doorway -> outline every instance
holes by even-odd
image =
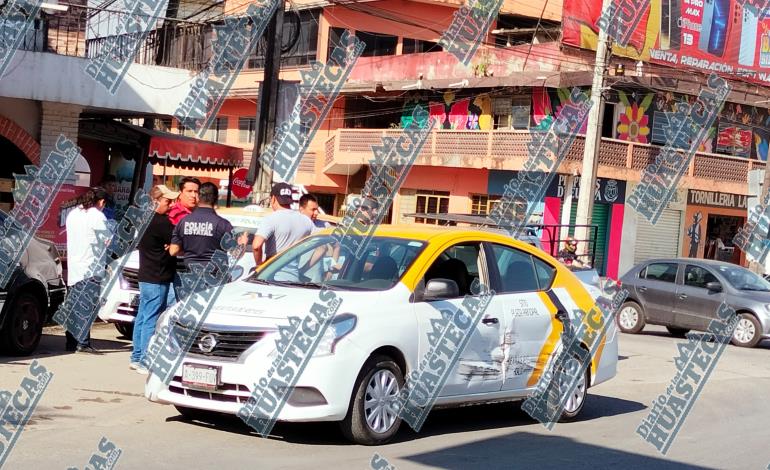
[[[706,242],[704,254],[704,258],[718,260],[736,264],[740,264],[740,251],[733,245],[733,238],[745,222],[745,218],[733,216],[715,215],[708,215],[706,230]]]

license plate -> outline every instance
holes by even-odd
[[[216,390],[218,386],[221,368],[216,366],[211,366],[198,364],[184,363],[182,374],[182,384],[187,387],[209,390]]]
[[[132,307],[138,307],[140,302],[140,296],[137,294],[132,294],[130,298],[129,306]]]

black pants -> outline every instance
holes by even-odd
[[[92,346],[91,345],[90,329],[91,325],[89,325],[89,331],[85,341],[79,343],[75,336],[68,331],[65,331],[66,343],[64,348],[68,351],[76,351],[77,346],[86,347]],[[98,285],[100,280],[93,278],[88,278],[78,282],[71,289],[76,292],[81,291],[85,288],[85,284],[89,282]]]

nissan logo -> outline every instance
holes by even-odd
[[[199,339],[198,345],[199,349],[204,353],[211,353],[217,344],[217,338],[212,334],[207,334]]]

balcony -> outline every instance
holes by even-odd
[[[173,115],[177,107],[187,96],[194,76],[205,66],[211,55],[211,25],[173,19],[159,18],[136,50],[128,50],[132,33],[117,35],[118,25],[128,20],[128,12],[106,9],[98,9],[69,4],[67,11],[48,13],[44,10],[33,20],[20,42],[19,48],[7,64],[6,75],[0,82],[0,96],[41,101],[57,102],[82,106],[85,112],[93,112],[109,116],[124,116],[136,113],[141,114]],[[85,71],[90,59],[105,53],[108,38],[117,39],[116,54],[131,65],[116,93],[112,94],[105,87],[99,86]]]
[[[112,35],[128,16],[128,12],[108,9],[98,9],[70,4],[67,11],[47,13],[43,10],[30,26],[19,47],[21,51],[53,53],[72,57],[91,58],[98,56],[109,38],[117,37],[119,44],[128,44],[132,34]],[[212,30],[211,25],[174,19],[158,19],[154,29],[150,30],[133,59],[136,64],[157,65],[185,69],[198,72],[211,56],[210,45]]]
[[[414,165],[493,169],[500,170],[521,170],[528,155],[527,144],[531,139],[529,131],[498,130],[492,131],[433,130],[417,157]],[[697,152],[691,162],[680,184],[689,188],[715,190],[740,194],[747,193],[748,170],[765,168],[765,162],[714,154]],[[372,158],[371,145],[381,145],[383,137],[398,138],[403,131],[388,129],[339,129],[325,143],[325,156],[323,171],[327,174],[350,175],[361,169]],[[603,138],[600,146],[598,176],[633,181],[639,181],[643,169],[654,162],[662,147],[648,144],[636,144],[614,139]],[[559,173],[573,174],[581,172],[585,137],[579,134],[574,141],[559,169]]]

